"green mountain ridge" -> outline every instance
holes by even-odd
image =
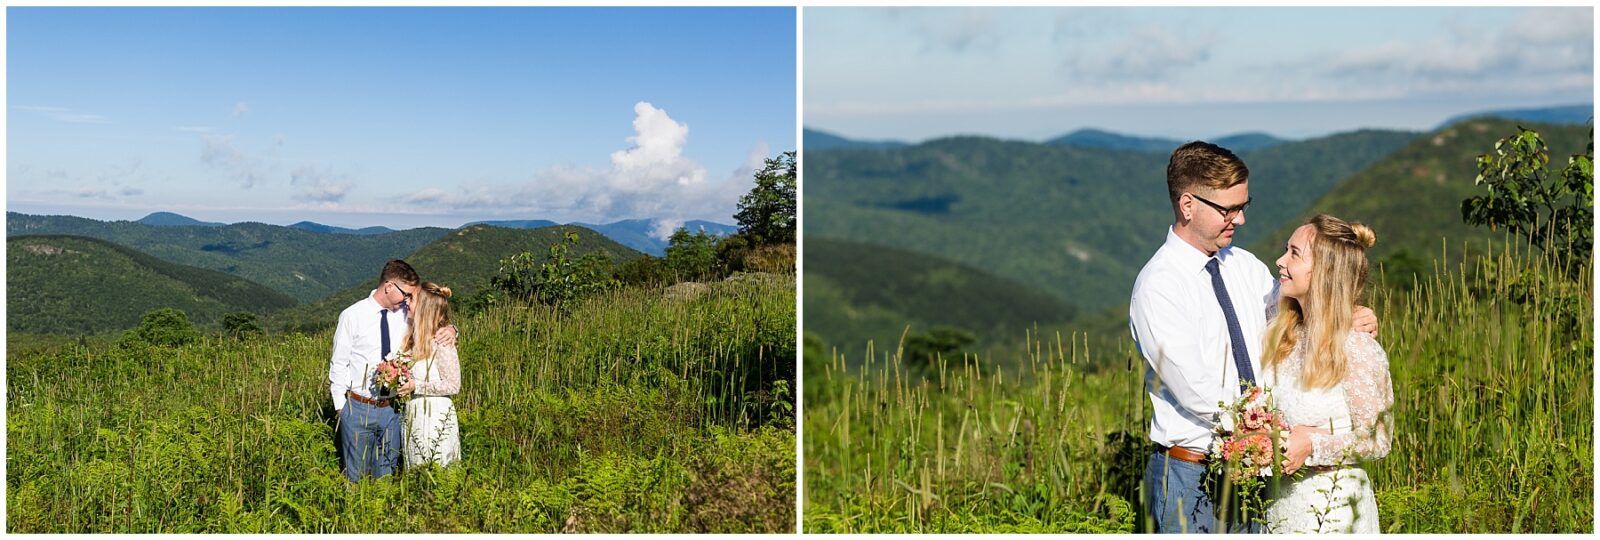
[[[804,296],[807,332],[814,332],[841,346],[841,352],[857,360],[867,340],[874,340],[879,351],[892,351],[906,326],[910,324],[912,332],[925,332],[936,326],[956,327],[976,333],[981,346],[993,340],[1008,340],[1021,335],[1024,329],[1036,324],[1049,325],[1072,320],[1075,308],[1044,293],[966,265],[923,254],[874,245],[824,239],[807,239]]]
[[[1004,277],[1085,310],[1097,311],[1126,301],[1134,276],[1162,241],[1171,217],[1165,186],[1166,153],[1107,150],[972,137],[951,137],[893,150],[835,150],[806,153],[805,238],[846,240],[929,254]],[[1275,230],[1344,178],[1400,148],[1418,136],[1408,132],[1362,130],[1238,153],[1251,169],[1253,204],[1241,235],[1247,239],[1253,230]],[[856,263],[877,268],[873,260]]]
[[[1495,118],[1479,118],[1458,122],[1419,138],[1390,156],[1363,169],[1307,205],[1303,211],[1274,228],[1269,236],[1249,244],[1251,251],[1270,264],[1283,250],[1283,245],[1305,218],[1317,213],[1326,213],[1348,220],[1366,223],[1375,230],[1378,240],[1369,254],[1375,260],[1403,250],[1424,262],[1437,258],[1447,247],[1453,261],[1460,255],[1464,244],[1472,246],[1480,255],[1486,242],[1504,240],[1505,233],[1466,224],[1460,215],[1461,200],[1483,193],[1483,187],[1475,185],[1477,156],[1493,152],[1496,140],[1514,135],[1519,125],[1539,132],[1549,147],[1550,168],[1558,172],[1565,165],[1568,155],[1582,154],[1590,136],[1589,126],[1564,124],[1540,124]]]
[[[171,263],[114,243],[94,238],[62,235],[15,236],[7,239],[7,330],[13,332],[77,335],[117,331],[136,326],[145,312],[168,306],[183,310],[196,325],[212,325],[228,313],[245,311],[267,313],[294,306],[295,300],[282,293],[223,272]]]
[[[7,212],[7,236],[47,234],[62,234],[97,238],[140,251],[172,263],[221,271],[273,288],[301,302],[313,301],[361,281],[387,260],[405,255],[449,232],[441,228],[421,228],[374,235],[354,235],[316,232],[268,224],[247,222],[218,226],[184,226],[154,225],[125,221],[106,222],[70,216],[41,216]]]

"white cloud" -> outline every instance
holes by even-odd
[[[634,105],[633,134],[625,139],[629,146],[610,154],[610,168],[555,166],[537,172],[525,182],[500,185],[463,184],[453,188],[427,188],[393,198],[396,203],[425,211],[464,210],[510,218],[534,218],[567,221],[609,222],[624,219],[655,219],[677,224],[694,218],[725,222],[730,219],[739,196],[751,186],[748,163],[736,170],[731,178],[711,180],[704,166],[682,155],[688,144],[689,126],[672,118],[667,111],[644,101]],[[765,144],[752,150],[766,157]]]
[[[1063,64],[1075,84],[1125,81],[1148,82],[1169,80],[1175,72],[1195,67],[1209,60],[1219,41],[1215,35],[1193,33],[1185,29],[1144,24],[1130,32],[1118,34],[1118,41],[1104,46],[1088,46],[1078,41],[1070,41],[1062,46]]]
[[[987,8],[964,8],[956,9],[934,8],[890,8],[883,11],[893,20],[898,20],[908,25],[922,41],[923,52],[947,52],[962,53],[970,51],[991,51],[996,48],[1002,33],[994,18],[995,10]]]
[[[16,106],[17,109],[41,114],[54,120],[67,123],[90,124],[104,124],[112,122],[109,118],[102,115],[81,112],[61,107],[43,106]]]
[[[237,102],[234,107],[231,114],[231,118],[241,118],[249,114],[251,110],[250,106],[244,102]]]
[[[275,159],[271,158],[284,143],[282,137],[277,137],[269,148],[266,156],[259,156],[246,153],[235,143],[232,135],[204,133],[200,135],[202,146],[200,158],[201,163],[228,174],[244,188],[248,189],[267,179],[278,170],[272,164]]]
[[[1320,67],[1314,71],[1322,80],[1315,82],[1353,93],[1386,97],[1486,91],[1516,93],[1593,89],[1593,12],[1588,8],[1543,8],[1526,10],[1497,30],[1458,28],[1443,35],[1420,40],[1395,39],[1364,48],[1339,51],[1303,64]]]
[[[296,200],[327,205],[337,204],[343,200],[351,188],[351,182],[325,168],[320,168],[310,165],[303,165],[290,172],[290,183],[296,189],[292,197]]]

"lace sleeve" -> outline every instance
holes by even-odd
[[[418,381],[416,392],[421,395],[438,396],[449,396],[457,394],[460,389],[460,379],[459,358],[457,348],[453,346],[445,346],[435,343],[435,349],[433,359],[437,366],[441,378],[436,381]]]
[[[1390,410],[1394,400],[1386,353],[1370,334],[1353,331],[1345,347],[1349,359],[1348,372],[1343,384],[1346,402],[1349,407],[1353,431],[1328,435],[1314,434],[1310,437],[1314,451],[1305,463],[1309,466],[1321,466],[1341,464],[1353,464],[1359,461],[1380,459],[1389,453],[1393,419]]]

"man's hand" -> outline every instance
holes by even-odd
[[[1352,330],[1360,332],[1368,333],[1376,337],[1378,333],[1378,320],[1373,310],[1365,306],[1357,305],[1352,316]]]
[[[439,329],[435,332],[434,340],[438,343],[445,346],[456,346],[457,329],[453,324]]]

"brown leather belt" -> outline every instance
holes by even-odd
[[[1172,458],[1195,464],[1203,464],[1208,460],[1208,456],[1203,453],[1193,451],[1186,448],[1176,446],[1172,447],[1157,446],[1167,455]]]
[[[380,399],[376,400],[364,397],[351,391],[347,390],[347,398],[359,402],[378,407],[389,407],[394,401],[390,399]]]

